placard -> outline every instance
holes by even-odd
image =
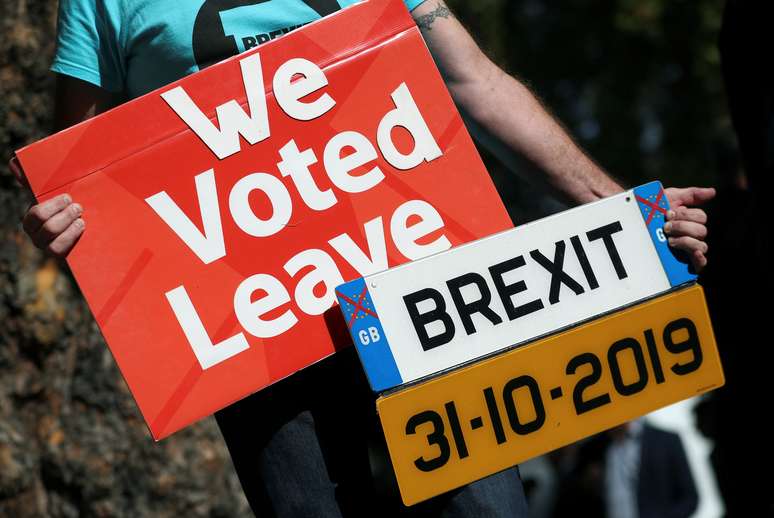
[[[344,323],[334,307],[336,285],[508,228],[512,225],[453,104],[416,25],[400,0],[370,0],[353,6],[121,106],[16,152],[39,202],[65,192],[84,207],[85,232],[67,261],[156,440],[349,345]]]

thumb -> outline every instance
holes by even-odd
[[[715,188],[697,187],[688,187],[686,188],[671,188],[666,190],[666,194],[674,204],[678,206],[685,205],[689,206],[702,205],[708,202],[714,198],[716,194]]]

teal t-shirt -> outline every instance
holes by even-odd
[[[56,54],[51,69],[55,72],[75,77],[114,92],[124,92],[132,99],[169,83],[218,61],[276,38],[292,30],[356,2],[350,0],[60,0]],[[403,0],[410,11],[424,0]]]

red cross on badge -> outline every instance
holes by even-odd
[[[351,298],[338,291],[337,292],[338,297],[354,307],[352,314],[348,323],[348,327],[351,329],[355,320],[361,312],[372,316],[378,318],[376,314],[367,307],[363,305],[364,300],[367,293],[367,287],[364,287],[363,290],[359,296],[357,301],[355,301]]]
[[[655,197],[655,201],[651,201],[652,196],[646,199],[638,195],[634,195],[637,201],[647,206],[651,209],[646,220],[646,225],[649,225],[655,216],[660,213],[666,217],[667,212],[665,208],[661,207],[659,204],[664,196],[664,192],[663,189],[660,189],[657,196]]]

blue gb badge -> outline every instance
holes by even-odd
[[[366,284],[363,278],[358,278],[337,287],[336,294],[342,312],[373,391],[378,392],[402,383],[403,381],[398,369]]]

